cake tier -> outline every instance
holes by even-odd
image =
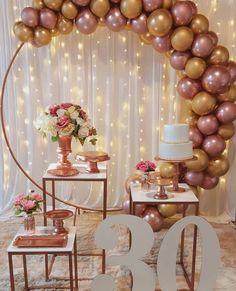
[[[175,144],[168,143],[164,142],[161,142],[160,145],[159,153],[159,157],[162,159],[169,160],[182,160],[191,159],[193,156],[193,149],[192,142],[183,143]]]
[[[164,125],[164,129],[163,136],[162,140],[167,143],[187,143],[189,140],[189,125],[185,124],[166,124],[168,125]]]

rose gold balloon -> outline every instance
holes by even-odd
[[[161,215],[166,218],[173,216],[177,213],[177,205],[173,204],[159,204],[158,209]]]
[[[128,196],[126,196],[123,202],[122,207],[125,213],[126,214],[130,214],[130,200]]]
[[[116,32],[123,30],[125,28],[127,20],[126,19],[121,13],[119,9],[120,8],[114,7],[108,13],[105,19],[106,24],[109,29]]]
[[[190,161],[186,162],[185,164],[187,168],[189,171],[200,172],[204,171],[208,166],[209,164],[209,160],[208,156],[203,150],[199,149],[194,149],[193,152],[194,157],[198,158],[197,159]]]
[[[45,5],[49,8],[53,10],[59,11],[62,5],[63,1],[64,0],[44,0]]]
[[[177,70],[184,70],[186,64],[191,55],[190,52],[182,52],[174,51],[171,55],[170,59],[170,63],[173,68]]]
[[[230,61],[227,66],[228,69],[230,73],[231,78],[231,82],[232,84],[235,80],[236,82],[236,63],[232,61]]]
[[[20,40],[22,42],[27,42],[32,40],[34,36],[33,29],[27,26],[22,22],[20,21],[15,23],[13,29],[14,33],[18,40]]]
[[[151,45],[152,44],[153,36],[148,32],[149,33],[139,35],[140,41],[145,44],[147,45]]]
[[[170,32],[172,27],[173,21],[172,17],[170,13],[167,9],[157,9],[150,14],[147,21],[148,28],[150,33],[154,36],[158,36],[162,37],[166,35]]]
[[[218,100],[223,102],[226,101],[235,102],[236,100],[236,82],[232,83],[234,84],[231,84],[229,91],[226,92],[222,94],[219,94],[217,98]]]
[[[200,34],[195,37],[192,48],[192,52],[195,56],[205,58],[209,56],[212,52],[214,48],[214,44],[212,39],[209,35],[205,33],[206,34]]]
[[[161,229],[164,222],[164,220],[162,216],[159,213],[156,207],[148,207],[143,214],[143,216],[142,216],[145,221],[149,223],[155,233]]]
[[[190,49],[192,45],[194,38],[194,34],[192,30],[188,27],[185,26],[179,27],[173,31],[171,38],[171,42],[174,49],[178,51],[184,52]]]
[[[182,212],[187,211],[188,207],[188,205],[184,204],[178,204],[177,207],[177,213],[184,213]]]
[[[203,182],[204,176],[203,172],[198,172],[188,171],[185,175],[185,180],[187,184],[194,186],[198,186]]]
[[[89,4],[90,2],[90,0],[73,0],[71,1],[79,6],[85,6]]]
[[[171,48],[171,44],[170,35],[167,35],[163,37],[159,37],[157,36],[153,38],[152,42],[154,49],[160,53],[164,53],[170,50]]]
[[[125,188],[127,193],[130,193],[130,185],[133,184],[141,183],[141,175],[139,174],[135,174],[131,175],[126,179],[125,184]]]
[[[197,7],[196,3],[195,3],[192,1],[185,1],[191,6],[192,12],[192,14],[195,15],[197,14]]]
[[[144,14],[142,14],[137,18],[132,20],[131,23],[132,31],[133,31],[138,34],[144,34],[148,32],[147,23],[147,18],[146,14],[142,13]]]
[[[143,2],[143,7],[146,12],[151,12],[157,9],[157,8],[161,8],[163,4],[163,0],[145,0],[141,1]]]
[[[35,29],[35,33],[34,37],[35,43],[41,46],[42,46],[46,45],[50,43],[52,37],[50,31],[47,29],[39,26]]]
[[[135,207],[135,215],[141,217],[142,217],[144,213],[147,208],[148,207],[144,204],[137,204]]]
[[[192,104],[192,110],[197,114],[203,116],[201,115],[206,115],[210,113],[214,110],[216,106],[217,100],[214,95],[212,95],[204,91],[200,91],[193,99]]]
[[[175,26],[187,26],[191,21],[193,17],[193,13],[191,5],[186,1],[181,1],[177,2],[172,6],[171,11],[173,18]]]
[[[209,190],[214,188],[218,185],[219,181],[219,178],[217,177],[211,177],[210,175],[206,174],[205,173],[203,181],[200,186],[202,188],[206,190]]]
[[[229,57],[229,52],[227,48],[223,46],[217,46],[213,51],[209,58],[208,63],[212,65],[226,65],[228,63]]]
[[[208,32],[209,27],[209,23],[208,19],[204,15],[198,14],[194,16],[190,25],[190,27],[193,31],[195,34],[199,34]]]
[[[76,18],[75,23],[77,28],[81,33],[88,34],[95,32],[98,23],[97,19],[92,12],[88,9],[85,9],[81,11]]]
[[[211,114],[210,115],[202,116],[199,119],[197,123],[197,125],[200,131],[205,135],[210,135],[217,132],[219,125],[219,123],[215,115]]]
[[[233,123],[228,123],[230,124],[221,125],[219,128],[217,133],[225,140],[229,140],[230,139],[234,136],[235,132],[235,127]]]
[[[205,72],[202,78],[202,84],[205,90],[211,93],[218,94],[226,92],[228,90],[230,83],[230,75],[229,71],[226,67],[219,65],[215,65],[210,67],[209,67]]]
[[[196,126],[191,126],[189,132],[190,141],[192,141],[193,145],[194,150],[196,148],[200,148],[202,144],[203,140],[203,136]]]
[[[218,157],[211,160],[209,166],[207,170],[208,174],[212,177],[219,177],[223,176],[228,172],[230,165],[228,159],[222,155]]]
[[[193,99],[193,98],[196,94],[202,90],[201,82],[198,80],[194,80],[187,77],[186,77],[182,79],[181,79],[178,84],[177,86],[177,90],[180,96],[186,99]]]
[[[142,0],[121,0],[120,7],[120,9],[122,13],[126,18],[131,19],[137,18],[141,13],[142,11]]]
[[[76,5],[72,2],[70,0],[66,0],[63,4],[61,10],[62,13],[65,18],[66,16],[66,18],[71,20],[75,19],[78,13],[78,9]]]
[[[30,7],[27,7],[22,10],[21,15],[22,22],[26,25],[30,27],[34,27],[38,26],[39,22],[39,15],[38,10]]]
[[[187,76],[193,79],[199,79],[203,74],[206,68],[206,63],[202,58],[194,57],[188,60],[185,67],[185,72]]]
[[[203,143],[202,147],[209,156],[213,158],[218,156],[221,154],[222,154],[226,147],[226,145],[225,141],[221,136],[217,135],[213,135],[206,137]]]
[[[217,118],[222,124],[226,124],[231,122],[235,120],[236,118],[236,104],[231,102],[224,102],[217,108],[216,113]]]
[[[43,1],[44,0],[33,0],[32,3],[32,7],[38,10],[43,9],[41,8],[45,7],[45,5]]]
[[[210,36],[213,42],[214,47],[217,45],[218,41],[218,37],[216,33],[212,31],[210,31],[206,33],[208,34],[206,35]]]
[[[113,3],[118,3],[122,0],[109,0]]]
[[[58,19],[57,15],[53,10],[46,8],[44,8],[40,10],[40,25],[48,29],[54,29],[57,23]]]
[[[73,22],[70,20],[61,15],[58,20],[57,27],[60,33],[65,35],[71,33],[73,29]]]

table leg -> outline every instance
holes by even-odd
[[[45,254],[45,280],[48,281],[49,281],[49,277],[48,262],[48,256],[49,255]]]
[[[73,291],[73,266],[72,257],[72,253],[69,253],[69,270],[70,284],[70,290]]]
[[[130,192],[130,213],[128,214],[133,215],[133,207],[134,209],[133,205],[132,196]],[[131,248],[132,242],[132,235],[130,230],[128,230],[129,232],[129,250]]]
[[[46,198],[47,200],[46,193],[46,182],[44,178],[43,180],[43,214],[45,214],[47,210],[47,202]],[[47,224],[47,219],[45,215],[44,217],[44,226],[48,225]]]
[[[52,180],[52,209],[55,210],[55,182],[56,181]]]
[[[104,185],[103,202],[103,220],[106,219],[107,215],[107,180],[104,180]],[[106,253],[104,249],[102,251],[102,273],[105,274],[106,270]]]
[[[28,290],[28,279],[27,264],[26,256],[24,253],[23,258],[23,264],[24,274],[25,286],[25,290]]]
[[[74,263],[75,279],[75,289],[78,290],[79,290],[78,285],[78,273],[77,258],[77,239],[75,235],[74,248]]]
[[[12,254],[10,253],[8,253],[9,270],[10,276],[10,285],[11,291],[15,291],[14,280],[14,276],[13,265]]]
[[[193,245],[193,249],[192,264],[192,269],[191,286],[191,290],[194,291],[195,279],[195,274],[196,262],[196,258],[197,242],[197,234],[198,228],[195,224],[194,229]],[[199,204],[196,204],[195,207],[195,215],[198,216],[199,212]]]
[[[183,229],[181,236],[181,247],[180,258],[180,262],[182,266],[184,263],[184,252],[185,236],[185,229]],[[186,208],[184,203],[183,206],[183,210],[182,217],[184,218],[186,215]]]

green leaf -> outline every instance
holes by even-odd
[[[92,145],[96,145],[97,139],[95,138],[91,139],[90,141]]]
[[[23,211],[20,209],[16,209],[15,212],[16,217],[17,216],[21,214]]]
[[[59,137],[57,136],[52,136],[51,139],[52,142],[57,142],[59,139]]]

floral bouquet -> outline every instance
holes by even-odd
[[[51,140],[54,142],[59,140],[59,137],[68,136],[73,136],[80,141],[81,144],[83,145],[87,137],[91,137],[90,141],[94,146],[97,140],[96,137],[97,131],[92,125],[90,121],[86,112],[78,105],[70,103],[61,103],[48,106],[44,113],[39,116],[36,121],[36,128],[42,133],[44,137],[48,134],[51,136]]]
[[[147,172],[145,173],[155,171],[156,167],[157,167],[156,164],[150,161],[143,161],[139,162],[136,166],[136,169],[141,171],[142,172]]]
[[[40,203],[44,200],[43,199],[41,195],[37,193],[34,192],[27,195],[20,194],[16,196],[15,200],[15,204],[14,204],[16,209],[15,211],[15,215],[21,215],[19,214],[25,213],[26,215],[30,215],[34,213],[35,212],[39,212],[41,209]]]

